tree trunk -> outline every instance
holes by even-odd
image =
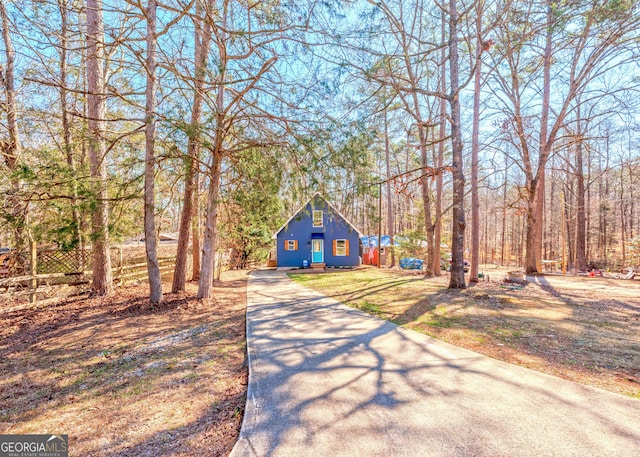
[[[146,67],[147,73],[145,119],[145,137],[146,141],[144,195],[144,223],[145,243],[151,303],[156,304],[162,302],[162,285],[157,253],[157,238],[155,222],[155,133],[156,125],[155,114],[157,78],[156,47],[157,42],[156,33],[156,13],[157,7],[156,0],[148,0],[146,13],[147,23],[147,56]]]
[[[78,183],[76,175],[76,165],[73,151],[71,129],[69,118],[69,110],[67,84],[67,68],[68,26],[66,4],[65,0],[58,0],[58,7],[61,19],[60,44],[60,87],[61,115],[63,134],[63,146],[67,164],[72,174],[71,179],[71,192],[72,216],[74,243],[78,254],[76,260],[80,271],[85,271],[83,251],[84,243],[82,238],[80,213],[78,209]]]
[[[452,228],[452,260],[449,289],[466,288],[464,273],[464,240],[465,230],[464,197],[465,179],[463,165],[463,147],[461,131],[461,122],[459,92],[460,88],[459,79],[458,28],[459,18],[457,8],[457,0],[449,0],[449,34],[450,92],[449,99],[451,114],[452,161],[453,183]]]
[[[586,251],[586,257],[587,263],[593,265],[594,256],[593,253],[593,236],[591,235],[592,231],[592,197],[591,186],[592,166],[593,156],[591,155],[591,151],[588,147],[587,152],[587,165],[586,180],[588,184],[586,185],[585,206],[585,229]]]
[[[565,185],[565,205],[563,209],[564,213],[564,219],[565,223],[563,229],[565,234],[568,265],[570,269],[575,269],[575,246],[574,239],[575,231],[572,230],[572,209],[575,205],[573,199],[574,195],[573,182],[571,181]]]
[[[434,244],[433,248],[434,254],[434,260],[433,271],[435,276],[441,276],[441,263],[442,257],[441,253],[442,235],[442,207],[443,185],[443,177],[442,173],[438,173],[436,177],[436,189],[434,215]],[[439,134],[437,164],[438,169],[441,170],[444,164],[444,155],[446,132],[446,99],[441,97],[439,107]],[[442,45],[440,59],[441,66],[440,83],[439,81],[441,95],[446,93],[446,47]],[[445,44],[446,36],[446,14],[444,9],[441,14],[441,42]]]
[[[501,266],[505,265],[506,234],[506,226],[507,204],[508,169],[508,158],[505,154],[505,165],[503,189],[502,202],[502,222],[501,245]]]
[[[516,247],[517,251],[516,253],[517,265],[520,266],[522,265],[524,260],[525,238],[523,234],[525,230],[525,224],[526,222],[522,216],[518,216],[517,221],[515,235],[517,242]]]
[[[585,201],[585,187],[583,165],[583,158],[582,135],[578,133],[576,148],[576,161],[575,165],[576,181],[576,236],[575,240],[576,244],[575,251],[576,259],[576,263],[575,267],[580,271],[586,271],[587,267],[586,252],[586,224]]]
[[[433,272],[435,276],[441,276],[441,265],[442,257],[441,253],[442,237],[442,207],[443,185],[443,173],[438,173],[436,177],[435,184],[436,188],[435,192],[434,213],[434,247],[433,245],[434,259]],[[442,116],[440,126],[437,162],[438,169],[442,170],[444,163],[444,139],[446,135],[445,117],[446,111],[442,111]],[[443,99],[441,104],[445,105],[446,101]]]
[[[427,176],[428,158],[427,146],[428,140],[427,122],[423,121],[421,106],[418,96],[418,92],[414,89],[411,93],[413,106],[413,116],[416,122],[417,127],[422,168],[420,181],[424,216],[425,230],[425,234],[427,241],[427,258],[425,264],[425,276],[430,277],[434,275],[434,228],[431,211],[431,199],[429,181]],[[404,52],[405,66],[411,86],[415,88],[418,84],[414,74],[407,48],[405,45]]]
[[[86,16],[87,24],[87,84],[88,88],[87,101],[90,173],[95,204],[92,214],[93,264],[93,295],[104,296],[114,293],[109,250],[107,177],[104,120],[106,103],[105,96],[103,64],[104,54],[104,32],[102,14],[102,0],[87,0]]]
[[[16,171],[22,151],[17,120],[17,105],[15,87],[15,72],[14,68],[15,52],[10,33],[10,24],[4,1],[0,0],[0,13],[2,25],[2,33],[5,49],[6,62],[2,78],[5,91],[5,100],[6,124],[9,136],[8,141],[0,143],[3,157],[8,168],[12,173]],[[12,195],[8,196],[7,201],[8,206],[6,210],[12,219],[13,237],[13,248],[18,252],[26,252],[27,244],[27,224],[26,215],[27,207],[18,197],[21,186],[20,180],[16,176],[11,176]]]
[[[600,176],[598,179],[598,253],[600,258],[604,263],[600,268],[606,267],[607,260],[606,253],[606,210],[605,212],[606,204],[606,199],[604,191],[604,177]],[[603,169],[599,166],[599,172]]]
[[[418,126],[419,132],[422,170],[421,172],[423,175],[420,181],[421,185],[423,209],[424,213],[425,231],[427,242],[427,258],[425,264],[425,276],[430,277],[434,275],[434,262],[433,258],[434,248],[434,228],[431,213],[431,198],[430,193],[429,178],[425,176],[428,164],[427,147],[428,138],[423,125]]]
[[[188,261],[188,252],[190,232],[190,227],[193,209],[193,196],[194,178],[196,163],[196,158],[192,156],[193,152],[192,141],[189,141],[187,157],[185,159],[185,185],[183,197],[183,208],[180,220],[177,246],[176,259],[172,284],[172,292],[175,293],[185,290]]]
[[[211,287],[213,283],[213,276],[215,265],[216,239],[216,231],[218,211],[218,200],[220,185],[222,157],[219,151],[212,151],[212,162],[209,169],[210,173],[207,200],[207,206],[203,242],[202,259],[197,298],[202,299],[210,298],[211,294]]]
[[[201,265],[197,298],[201,299],[210,298],[215,265],[216,249],[216,231],[218,211],[218,199],[220,187],[225,125],[225,108],[224,104],[227,57],[226,50],[226,15],[229,11],[225,8],[223,15],[222,30],[216,36],[221,59],[217,81],[216,113],[215,131],[213,147],[211,151],[211,163],[209,169],[209,185],[208,189]]]
[[[199,278],[200,272],[200,253],[201,247],[200,243],[201,239],[200,226],[200,181],[201,175],[200,171],[196,168],[194,179],[193,209],[192,232],[192,275],[191,280],[196,282]]]
[[[621,266],[622,268],[626,267],[627,260],[626,259],[627,255],[626,250],[627,239],[626,232],[626,214],[625,193],[624,170],[624,166],[621,166],[620,171],[620,229],[621,251]]]
[[[470,282],[478,282],[479,250],[480,227],[478,177],[479,129],[480,105],[481,77],[481,58],[483,46],[481,37],[482,21],[482,2],[479,2],[476,17],[477,37],[476,62],[476,66],[474,74],[474,87],[472,133],[471,159],[471,237]]]
[[[552,149],[553,139],[548,134],[548,129],[550,105],[552,52],[553,24],[553,11],[550,1],[547,5],[547,19],[545,39],[545,48],[543,58],[543,87],[541,113],[541,118],[538,167],[536,177],[531,183],[530,195],[532,199],[529,206],[530,215],[527,222],[534,225],[527,227],[525,269],[527,273],[541,272],[543,233],[543,226],[545,191],[545,176],[546,162]]]
[[[609,240],[609,229],[608,218],[606,217],[609,210],[608,205],[605,212],[604,210],[603,213],[604,218],[603,225],[603,256],[606,266],[609,262],[608,252]],[[608,199],[609,193],[609,180],[607,176],[605,179],[605,189],[604,194]]]
[[[3,77],[4,88],[5,86],[7,127],[9,138],[8,144],[3,145],[3,153],[7,166],[11,171],[15,170],[21,151],[21,145],[18,128],[17,119],[17,106],[15,88],[15,72],[14,68],[15,56],[15,52],[10,33],[10,23],[5,6],[4,1],[0,0],[0,14],[2,22],[2,34],[5,47],[6,62]]]
[[[199,9],[201,14],[197,14],[200,24],[196,24],[195,49],[195,86],[191,117],[187,156],[185,160],[186,168],[183,210],[180,221],[176,262],[172,287],[172,292],[185,291],[186,273],[188,261],[188,249],[191,223],[193,215],[194,193],[194,178],[199,167],[200,129],[200,120],[202,113],[202,106],[204,94],[204,86],[206,75],[207,63],[212,33],[212,27],[211,22],[207,17],[209,9],[209,4],[203,12],[200,5]]]
[[[536,238],[535,234],[536,234],[535,228],[538,223],[538,215],[535,206],[535,200],[532,199],[531,201],[527,202],[526,221],[525,251],[525,269],[527,273],[536,272],[535,268],[530,268],[529,266],[531,261],[535,266],[535,260],[533,257],[535,248]]]
[[[549,216],[545,222],[545,247],[543,257],[545,259],[552,259],[556,257],[555,243],[557,242],[556,236],[558,223],[557,218],[557,203],[556,190],[558,179],[554,177],[551,182],[549,197],[549,210],[548,212]]]

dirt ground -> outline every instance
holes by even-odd
[[[501,360],[640,399],[640,280],[552,275],[531,276],[525,285],[503,282],[507,269],[487,267],[483,273],[490,278],[462,290],[447,290],[448,276],[424,279],[422,275],[398,270],[363,269],[347,273],[329,273],[325,275],[299,275],[296,280],[355,307],[451,343]]]
[[[195,283],[183,295],[166,294],[164,304],[155,308],[147,301],[147,285],[128,286],[117,289],[117,295],[108,299],[77,298],[37,307],[31,305],[0,309],[3,325],[0,329],[0,434],[53,433],[69,434],[71,456],[189,456],[198,455],[227,456],[237,439],[246,398],[245,321],[247,272],[226,272],[215,288],[214,299],[205,302],[195,300]],[[640,282],[608,278],[537,276],[523,286],[503,282],[504,271],[484,269],[490,278],[459,292],[446,290],[447,277],[427,279],[403,271],[367,269],[361,271],[306,275],[303,282],[353,306],[486,355],[593,386],[640,398]]]
[[[517,285],[500,282],[481,282],[464,292],[473,298],[474,310],[466,313],[462,310],[455,312],[456,317],[466,322],[467,332],[455,332],[455,324],[447,328],[435,327],[431,333],[448,341],[505,361],[640,399],[640,281],[608,278],[592,278],[581,276],[539,275],[529,277],[529,281],[522,288]]]
[[[201,455],[226,456],[234,445],[240,428],[245,401],[247,378],[245,354],[245,321],[247,272],[233,271],[224,274],[221,281],[215,285],[214,299],[202,302],[195,299],[195,284],[189,284],[187,292],[179,295],[165,294],[165,301],[159,306],[150,306],[147,285],[118,287],[114,298],[72,299],[40,307],[26,306],[0,309],[3,324],[0,330],[0,434],[69,434],[70,456],[186,456]]]

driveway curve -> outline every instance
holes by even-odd
[[[251,274],[248,286],[247,333],[249,364],[248,398],[240,437],[230,456],[439,456],[623,456],[640,455],[640,401],[501,362],[400,327],[360,312],[294,283],[282,272],[262,270]]]

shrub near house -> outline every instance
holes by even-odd
[[[360,251],[359,246],[360,232],[325,199],[317,192],[313,197],[282,226],[273,236],[277,244],[277,267],[282,268],[299,268],[316,264],[324,264],[328,267],[354,267],[360,264]]]

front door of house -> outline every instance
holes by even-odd
[[[312,239],[312,263],[322,263],[324,259],[323,239]]]

